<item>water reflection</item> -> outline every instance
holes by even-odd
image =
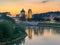
[[[26,38],[18,40],[19,41],[13,42],[12,42],[9,44],[7,45],[60,45],[59,41],[60,43],[60,28],[48,27],[44,27],[32,26],[27,26],[26,29],[26,31],[28,35]]]
[[[31,40],[32,38],[32,29],[29,29],[28,32],[28,36]]]

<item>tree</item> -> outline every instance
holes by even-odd
[[[0,39],[2,40],[6,38],[12,37],[14,30],[14,25],[10,22],[6,21],[8,20],[3,20],[5,21],[0,22],[0,36],[1,38]]]

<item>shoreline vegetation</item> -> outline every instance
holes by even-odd
[[[6,16],[2,16],[2,18],[0,20],[0,44],[3,44],[1,45],[8,43],[12,41],[14,41],[18,39],[20,39],[26,37],[27,34],[26,34],[24,26],[19,25],[15,23],[14,19],[13,19],[10,17]]]
[[[38,23],[37,27],[38,26],[39,26],[46,27],[44,26],[49,27],[60,27],[60,23]]]
[[[45,27],[43,26],[50,27],[60,27],[60,23],[56,23],[48,22],[22,22],[18,23],[18,24],[22,25],[20,24],[27,26],[40,26]]]
[[[26,36],[26,34],[24,35],[20,37],[20,36],[10,41],[8,40],[5,42],[0,42],[0,45],[5,45],[12,42],[22,39],[24,39]]]

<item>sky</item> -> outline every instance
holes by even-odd
[[[32,9],[33,14],[36,13],[42,13],[52,11],[60,11],[60,0],[0,0],[0,12],[11,12],[11,13],[13,16],[17,14],[19,14],[22,9],[25,9],[27,15],[28,9]]]

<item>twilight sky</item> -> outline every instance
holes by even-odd
[[[6,12],[4,11],[12,12],[10,13],[14,15],[20,13],[20,11],[23,7],[25,10],[27,14],[28,9],[31,8],[34,14],[35,13],[39,13],[51,11],[60,11],[60,0],[0,0],[0,12]]]

